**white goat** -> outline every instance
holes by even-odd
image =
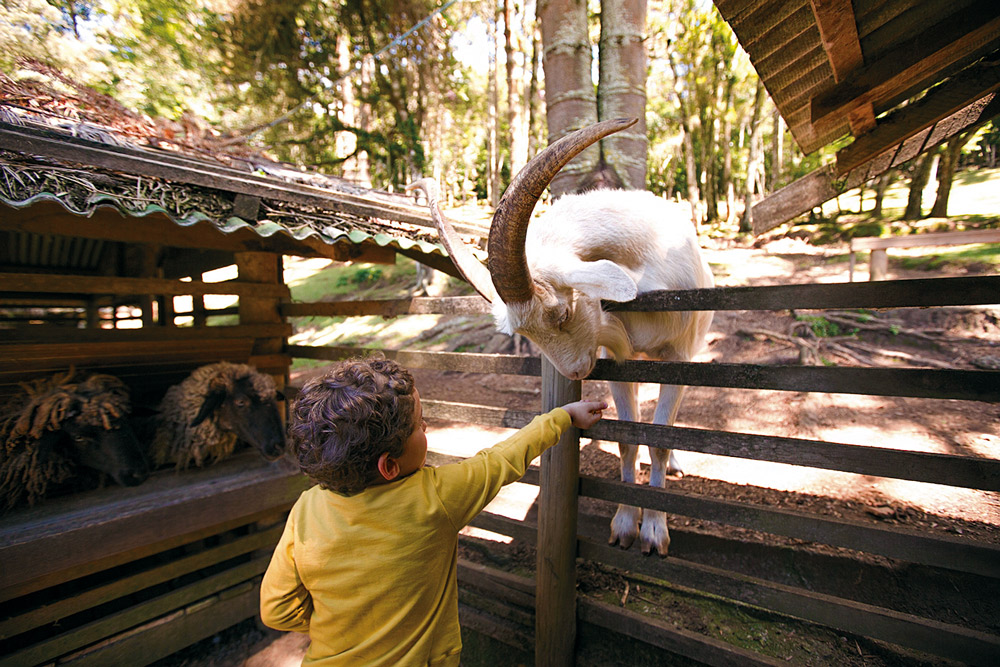
[[[624,303],[647,291],[712,287],[713,277],[700,251],[686,206],[668,203],[648,192],[602,190],[562,197],[544,214],[528,225],[534,205],[551,178],[573,157],[598,139],[631,125],[635,120],[614,120],[591,125],[550,145],[516,176],[495,211],[489,242],[489,274],[464,246],[438,208],[436,183],[425,178],[409,187],[423,189],[442,238],[461,271],[484,297],[492,302],[497,328],[507,334],[520,333],[536,343],[562,375],[577,381],[590,375],[600,352],[620,360],[642,355],[653,359],[688,361],[701,349],[712,320],[711,312],[607,312],[601,309],[601,299]],[[670,542],[665,513],[649,510],[643,518],[640,509],[620,504],[612,523],[609,542],[628,549],[639,534],[642,552],[666,555]],[[611,382],[611,389],[620,420],[638,421],[637,383]],[[675,420],[684,386],[662,385],[653,423],[670,424]],[[650,484],[662,488],[669,471],[681,472],[670,450],[650,447],[651,469]],[[635,483],[638,445],[620,443],[622,481]]]

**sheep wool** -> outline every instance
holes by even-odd
[[[196,425],[192,425],[209,395],[221,391],[231,394],[237,381],[247,377],[261,401],[273,401],[276,397],[276,387],[273,379],[248,365],[219,362],[198,368],[182,382],[168,389],[159,407],[158,423],[151,450],[154,465],[159,466],[174,462],[176,469],[184,469],[193,464],[198,467],[213,463],[232,455],[238,440],[237,435],[220,423],[216,415],[211,415]]]
[[[10,509],[24,499],[32,505],[45,496],[50,486],[66,481],[73,475],[75,464],[55,452],[40,446],[42,436],[47,432],[59,431],[71,408],[76,411],[73,416],[80,423],[110,430],[114,421],[128,414],[130,410],[130,396],[128,388],[115,376],[100,374],[85,374],[71,369],[67,372],[21,384],[22,392],[12,397],[0,410],[0,496],[0,507]]]

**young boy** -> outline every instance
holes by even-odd
[[[309,633],[310,641],[303,665],[458,665],[461,650],[456,572],[458,532],[496,496],[502,486],[519,480],[532,460],[555,443],[568,427],[589,428],[601,418],[606,402],[577,401],[539,416],[512,437],[461,462],[436,468],[424,467],[427,443],[420,399],[409,372],[391,360],[375,358],[342,362],[322,377],[307,383],[293,405],[288,434],[301,468],[317,485],[303,493],[292,509],[261,586],[261,615],[265,624],[276,629]]]

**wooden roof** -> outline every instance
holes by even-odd
[[[763,232],[930,149],[962,131],[978,126],[1000,113],[1000,2],[985,0],[715,0],[719,11],[732,27],[800,148],[808,153],[847,137],[853,139],[837,152],[836,162],[754,205],[754,232]]]

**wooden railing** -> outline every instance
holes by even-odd
[[[684,556],[683,537],[673,540],[669,559],[650,559],[606,545],[606,536],[585,516],[576,528],[577,496],[635,505],[768,534],[819,543],[891,559],[898,567],[914,567],[952,588],[957,595],[951,604],[966,606],[967,619],[975,616],[967,601],[1000,593],[1000,546],[973,539],[717,499],[700,495],[578,475],[575,441],[546,452],[540,472],[530,471],[523,481],[542,484],[537,526],[485,512],[472,525],[533,543],[539,551],[534,596],[536,665],[569,664],[574,626],[594,622],[627,635],[633,623],[643,623],[641,635],[664,649],[714,664],[736,661],[772,664],[766,657],[650,621],[635,620],[622,610],[576,599],[571,586],[577,556],[849,632],[972,664],[994,664],[1000,657],[1000,630],[995,623],[972,625],[894,610],[892,602],[866,598],[864,591],[819,578],[805,587],[780,575],[791,566],[785,560],[765,576]],[[1000,490],[1000,461],[991,458],[928,453],[804,439],[603,420],[583,435],[603,440],[647,443],[652,446],[996,492]],[[814,367],[776,367],[748,364],[719,364],[627,361],[623,363],[600,362],[590,378],[735,388],[827,392],[1000,402],[1000,371]],[[1000,301],[1000,276],[885,282],[875,290],[871,284],[799,285],[701,290],[643,295],[636,303],[614,305],[618,310],[781,309],[993,304]],[[579,395],[580,385],[559,376],[542,360],[516,356],[384,350],[407,367],[543,376],[543,410]],[[475,297],[462,302],[430,301],[390,302],[382,313],[376,303],[295,306],[294,314],[398,314],[416,312],[486,312],[485,302]],[[511,428],[523,426],[536,413],[424,400],[427,417]],[[292,346],[286,351],[294,357],[334,360],[360,353],[362,349]],[[766,545],[756,546],[771,557],[798,561],[813,558],[806,553]],[[523,602],[530,582],[498,584],[493,576],[493,588],[518,587],[509,597]],[[479,581],[491,575],[477,570],[474,578]],[[744,548],[734,542],[725,545],[736,552]]]

